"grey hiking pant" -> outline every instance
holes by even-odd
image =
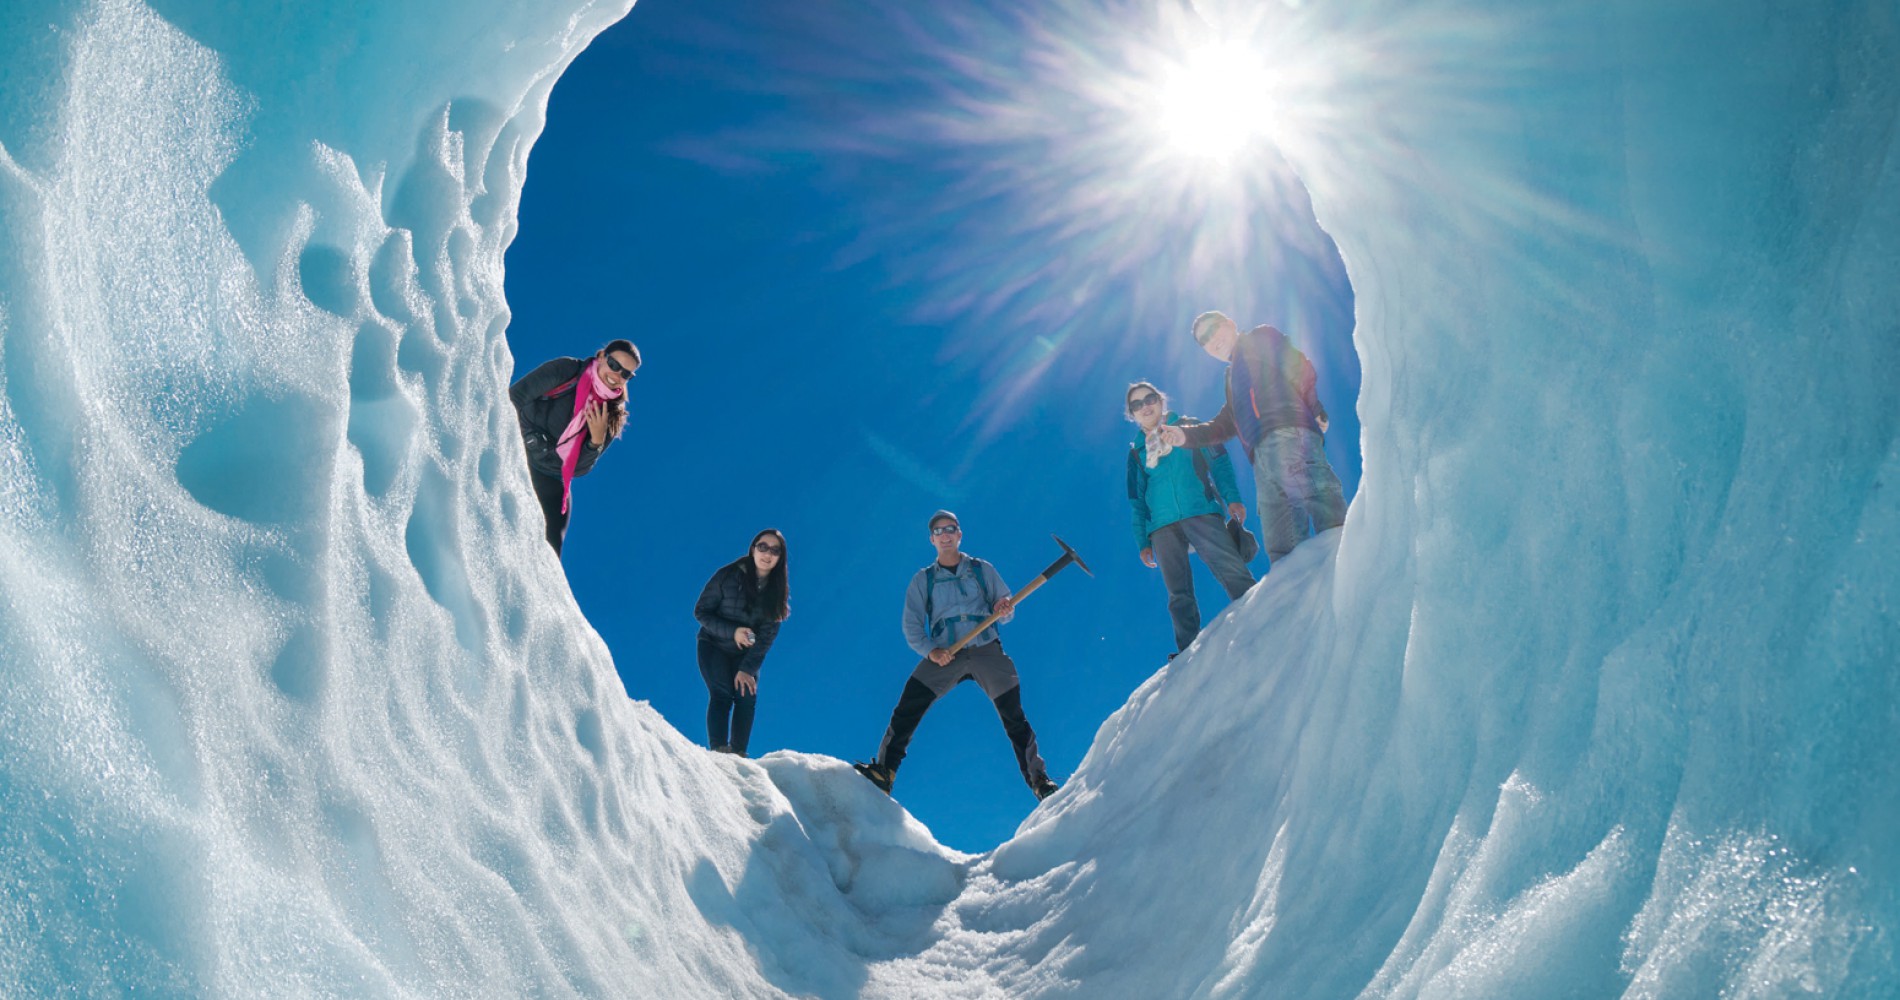
[[[931,704],[965,680],[974,680],[993,703],[1013,747],[1025,782],[1033,789],[1047,778],[1046,766],[1038,751],[1035,735],[1021,708],[1020,680],[1015,665],[1003,651],[1000,640],[963,649],[946,665],[938,665],[926,657],[917,665],[907,682],[879,748],[877,762],[895,772],[903,761],[911,738]]]
[[[1282,427],[1267,431],[1256,444],[1253,455],[1259,509],[1264,536],[1261,541],[1271,561],[1276,562],[1309,536],[1309,521],[1312,534],[1342,525],[1346,510],[1342,486],[1325,455],[1321,433],[1306,427]]]
[[[1230,600],[1241,597],[1255,581],[1242,560],[1223,519],[1216,514],[1203,514],[1174,522],[1150,532],[1149,541],[1168,593],[1168,608],[1172,621],[1177,649],[1185,650],[1201,629],[1201,612],[1195,595],[1189,553],[1190,545],[1225,589]]]

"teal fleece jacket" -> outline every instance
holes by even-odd
[[[1187,518],[1209,513],[1224,516],[1226,504],[1242,502],[1233,464],[1223,445],[1200,449],[1219,497],[1208,497],[1205,485],[1196,472],[1192,448],[1174,448],[1151,469],[1147,468],[1143,438],[1138,437],[1130,450],[1128,462],[1128,485],[1133,514],[1132,522],[1138,550],[1151,548],[1150,535],[1157,529]],[[1172,412],[1165,417],[1165,423],[1191,427],[1199,422]]]

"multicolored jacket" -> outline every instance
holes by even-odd
[[[1238,436],[1251,462],[1258,441],[1266,432],[1285,427],[1305,427],[1319,432],[1319,421],[1327,415],[1316,394],[1316,374],[1309,360],[1281,331],[1270,325],[1261,325],[1238,337],[1227,372],[1227,403],[1214,419],[1186,432],[1189,447],[1207,447]]]

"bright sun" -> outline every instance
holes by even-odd
[[[1258,53],[1232,41],[1207,44],[1193,51],[1160,81],[1158,100],[1159,125],[1171,148],[1180,155],[1226,162],[1265,133],[1269,125],[1270,77]]]

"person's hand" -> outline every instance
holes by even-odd
[[[1154,568],[1158,565],[1153,554],[1153,550],[1150,546],[1149,548],[1143,548],[1140,553],[1140,558],[1144,565],[1150,568]]]
[[[939,647],[931,650],[928,657],[932,662],[941,665],[946,665],[952,660],[953,655],[948,648],[943,647]]]
[[[1175,447],[1183,447],[1186,443],[1185,432],[1177,425],[1164,425],[1156,429],[1158,436],[1169,445]]]
[[[755,644],[756,636],[752,629],[745,627],[738,627],[734,633],[733,640],[736,646],[741,649],[746,649]]]
[[[589,403],[584,412],[584,418],[588,426],[591,440],[597,448],[604,446],[608,435],[609,420],[607,404],[599,399]]]
[[[1228,519],[1233,520],[1240,520],[1244,521],[1246,510],[1244,504],[1237,502],[1227,504]]]
[[[1322,434],[1324,434],[1328,431],[1329,423],[1328,419],[1324,417],[1317,417],[1317,424]]]
[[[993,606],[993,611],[997,613],[1008,613],[1013,607],[1013,595],[1006,594],[997,600]]]
[[[756,695],[758,684],[756,675],[744,672],[735,672],[734,689],[742,696]]]

